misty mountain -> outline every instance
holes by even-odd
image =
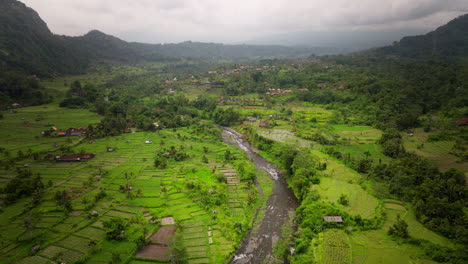
[[[90,65],[98,63],[134,63],[140,61],[158,61],[177,60],[181,58],[210,59],[229,59],[240,58],[305,57],[311,54],[323,54],[326,49],[314,48],[287,47],[276,45],[227,45],[215,43],[186,42],[175,44],[148,44],[128,42],[96,30],[91,31],[85,35],[77,37],[60,36],[52,33],[37,12],[17,0],[0,0],[0,71],[16,70],[41,76],[47,76],[59,74],[81,73]]]
[[[357,31],[311,32],[307,31],[301,32],[293,32],[285,34],[257,38],[246,42],[251,44],[262,45],[267,43],[272,44],[292,46],[323,47],[323,52],[317,54],[327,53],[331,54],[342,53],[346,53],[384,46],[392,44],[395,40],[400,39],[405,36],[420,34],[425,31],[418,28],[406,28],[408,29],[386,30],[379,30]]]
[[[399,42],[395,42],[392,46],[387,46],[374,50],[373,53],[384,55],[392,55],[416,58],[420,58],[433,56],[440,57],[451,57],[468,56],[468,14],[465,14],[449,22],[445,25],[440,27],[435,30],[424,35],[403,37]]]

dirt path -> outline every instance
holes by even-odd
[[[292,192],[287,186],[286,182],[281,176],[281,172],[272,164],[267,161],[253,150],[249,144],[243,141],[241,134],[229,128],[224,128],[222,135],[226,143],[237,146],[248,153],[257,167],[267,172],[274,181],[274,186],[272,194],[267,201],[267,205],[263,220],[254,228],[255,232],[250,232],[241,244],[231,262],[232,264],[263,263],[269,263],[274,259],[273,254],[273,248],[276,242],[281,236],[281,228],[288,220],[290,211],[294,211],[297,207],[298,203]]]

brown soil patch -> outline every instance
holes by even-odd
[[[156,233],[152,235],[150,239],[151,239],[152,243],[162,244],[164,245],[168,245],[170,241],[170,239],[174,234],[176,230],[176,226],[163,226],[159,228],[159,229]]]
[[[138,253],[137,251],[136,257],[151,259],[160,260],[169,260],[169,248],[165,246],[155,245],[149,245],[141,249]]]

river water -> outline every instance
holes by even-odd
[[[289,212],[293,211],[297,208],[298,203],[292,191],[288,188],[287,184],[281,174],[280,170],[273,164],[269,162],[253,150],[251,146],[242,139],[242,135],[230,128],[224,128],[222,133],[224,141],[229,144],[234,145],[242,149],[249,155],[256,167],[268,173],[274,183],[273,191],[267,202],[263,219],[256,228],[248,233],[236,252],[231,262],[233,264],[245,264],[250,263],[254,264],[263,263],[268,263],[272,262],[274,258],[273,253],[273,248],[276,242],[280,239],[282,226],[288,222],[289,218]],[[260,194],[262,193],[259,185],[257,184]]]

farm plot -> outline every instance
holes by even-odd
[[[32,257],[27,257],[20,260],[15,263],[20,264],[43,264],[52,263],[54,264],[57,263],[46,258],[39,256],[30,256]]]
[[[75,250],[81,253],[85,253],[89,252],[92,248],[91,248],[89,243],[91,240],[73,235],[72,235],[59,242],[58,241],[57,245],[67,249]]]
[[[407,209],[401,204],[393,202],[386,202],[385,205],[387,217],[386,221],[384,225],[384,229],[386,230],[395,223],[398,215],[408,224],[408,232],[411,237],[419,239],[424,239],[443,246],[453,246],[453,243],[448,239],[428,229],[423,225],[417,221],[414,211]]]
[[[376,210],[380,202],[373,196],[368,193],[360,186],[356,184],[352,184],[342,181],[331,178],[322,177],[319,185],[315,188],[319,193],[321,198],[328,202],[333,203],[337,203],[337,207],[338,206],[352,215],[360,215],[364,218],[373,218],[376,214]],[[349,199],[349,205],[345,206],[338,203],[337,202],[342,194],[346,195]]]
[[[271,129],[267,130],[263,129],[258,129],[258,134],[266,138],[280,142],[305,148],[309,148],[313,146],[312,142],[308,140],[302,139],[294,135],[294,133],[289,130],[283,129]]]
[[[321,261],[318,262],[325,264],[346,263],[351,263],[351,247],[350,247],[347,235],[341,230],[330,229],[320,234],[321,241],[322,240],[318,250]]]
[[[362,179],[362,175],[347,166],[341,162],[330,156],[317,150],[310,150],[311,154],[319,159],[321,163],[327,163],[327,168],[321,173],[331,177],[338,180],[350,182],[357,182]]]
[[[200,137],[194,136],[189,132],[180,129],[180,137],[174,138],[172,132],[127,134],[111,139],[97,139],[95,144],[84,143],[72,148],[75,153],[81,150],[97,154],[94,159],[81,163],[59,163],[39,161],[32,161],[30,166],[34,172],[40,172],[45,182],[52,181],[52,186],[48,188],[43,201],[36,209],[41,216],[37,230],[44,233],[45,228],[51,231],[46,240],[51,243],[37,256],[52,260],[66,251],[70,253],[66,262],[72,262],[87,254],[86,263],[107,263],[112,260],[112,254],[118,252],[123,261],[130,260],[136,252],[136,244],[134,240],[145,227],[152,227],[147,222],[155,216],[171,215],[185,228],[181,229],[182,243],[187,249],[190,263],[222,263],[234,249],[235,242],[224,237],[220,232],[215,236],[211,229],[218,222],[217,215],[227,222],[223,228],[232,228],[229,223],[235,223],[236,219],[249,217],[254,209],[243,207],[242,202],[248,200],[245,185],[234,175],[229,175],[229,182],[237,187],[227,190],[227,184],[218,180],[217,175],[199,157],[205,154],[211,163],[222,164],[224,160],[224,154],[227,149],[236,157],[236,161],[244,161],[243,153],[232,147],[224,145],[206,135],[208,143],[200,143]],[[18,252],[14,242],[25,230],[21,227],[21,218],[17,216],[23,211],[29,201],[23,200],[0,211],[1,237],[9,242],[1,245],[2,249],[0,258],[18,254],[17,259],[26,256],[26,251]],[[173,137],[164,139],[166,148],[175,145],[179,150],[182,145],[190,157],[184,162],[170,161],[167,169],[156,169],[153,163],[157,143],[168,134]],[[128,228],[128,241],[115,242],[106,240],[103,222],[112,218],[127,219],[136,219],[141,215],[144,223],[132,223]],[[220,196],[221,204],[209,205],[202,201],[201,189],[206,194],[211,188],[220,194],[228,192],[236,199],[233,209],[238,210],[231,215],[230,205],[224,196]],[[65,190],[70,196],[73,210],[69,215],[55,202],[54,193]],[[116,152],[107,153],[106,146],[116,147]],[[93,210],[100,215],[96,218],[87,218]],[[187,188],[187,182],[198,186],[193,189]],[[144,144],[144,140],[153,140],[154,145]],[[162,244],[167,243],[168,237],[157,241]],[[97,198],[100,192],[105,192],[105,197]],[[102,250],[94,251],[96,242]],[[232,168],[227,163],[218,167]],[[120,186],[130,186],[126,191]]]
[[[44,250],[40,252],[39,251],[39,255],[46,258],[50,260],[54,260],[59,262],[63,262],[67,263],[72,262],[78,259],[83,256],[83,254],[79,252],[73,250],[67,249],[61,247],[53,246],[49,246]]]
[[[139,258],[149,259],[160,260],[169,260],[170,258],[170,252],[168,247],[159,245],[149,245],[147,246],[146,246],[141,250],[137,252],[136,257]]]
[[[421,156],[433,161],[441,170],[447,170],[450,168],[457,168],[462,170],[466,173],[468,170],[468,161],[460,162],[459,158],[451,154],[455,141],[437,141],[433,142],[427,141],[430,133],[422,131],[422,128],[416,128],[412,137],[408,134],[403,134],[403,143],[406,150],[412,151]]]
[[[343,138],[348,139],[355,143],[362,144],[367,143],[367,144],[371,143],[375,143],[382,135],[382,131],[376,129],[369,126],[355,126],[337,125],[333,125],[333,132]]]
[[[435,262],[422,258],[423,253],[420,248],[407,244],[399,244],[395,241],[391,240],[384,230],[374,230],[372,231],[367,231],[350,234],[350,239],[352,254],[352,263],[359,264],[390,263],[388,264],[413,263],[427,264]]]

